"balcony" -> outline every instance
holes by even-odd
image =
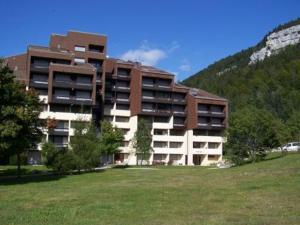
[[[53,82],[53,86],[55,87],[68,88],[80,89],[85,90],[92,90],[93,88],[92,83],[82,83],[73,81],[69,80],[71,81],[54,80]]]
[[[153,115],[166,116],[170,116],[171,114],[171,110],[163,110],[153,109],[143,108],[142,110],[142,114],[149,115]]]
[[[206,111],[201,110],[203,111],[199,111],[198,109],[198,114],[199,116],[212,117],[224,118],[225,117],[225,113],[223,112]]]
[[[130,102],[129,98],[125,99],[126,98],[117,98],[119,97],[115,98],[116,103],[124,104],[129,103],[130,103]]]
[[[32,63],[30,69],[32,72],[47,73],[49,72],[49,65],[42,64],[38,64],[33,63],[33,65]]]
[[[173,99],[173,103],[176,104],[186,104],[186,99],[182,98],[184,99],[174,98]]]
[[[169,91],[173,88],[170,86],[161,85],[157,84],[143,83],[142,84],[142,88],[146,90],[156,90],[165,91]]]
[[[54,145],[58,148],[67,148],[68,147],[68,143],[54,142]]]
[[[39,88],[48,88],[48,81],[34,80],[30,80],[30,87]]]
[[[120,92],[130,92],[130,87],[128,86],[122,86],[114,85],[116,86],[111,86],[112,90]]]
[[[53,97],[52,102],[55,103],[69,104],[82,105],[92,105],[92,99],[84,98],[73,96],[59,96],[53,95]]]
[[[48,133],[49,135],[64,136],[68,136],[69,134],[69,129],[67,128],[53,128],[55,129],[50,129]]]
[[[185,112],[187,111],[183,111],[173,110],[173,114],[176,116],[185,117],[187,113]]]
[[[212,130],[210,129],[216,130],[220,130],[225,128],[227,127],[223,124],[219,124],[205,123],[198,123],[198,128],[203,129]]]

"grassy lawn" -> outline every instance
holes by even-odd
[[[29,224],[33,225],[52,224],[81,224],[91,225],[96,224],[130,224],[211,224],[241,224],[245,225],[258,224],[299,224],[300,220],[300,154],[289,154],[283,157],[270,159],[263,162],[229,169],[217,169],[198,167],[160,167],[151,170],[131,169],[109,169],[105,171],[78,175],[71,175],[62,177],[54,176],[39,176],[22,178],[19,182],[14,179],[5,180],[0,178],[0,224]]]

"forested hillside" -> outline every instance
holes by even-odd
[[[261,61],[254,64],[249,65],[249,58],[253,52],[264,46],[267,36],[254,47],[242,51],[234,55],[223,59],[211,65],[205,69],[199,72],[182,82],[186,85],[203,89],[229,99],[230,113],[251,105],[257,108],[262,108],[268,110],[276,117],[284,121],[288,120],[292,115],[300,111],[300,44],[288,46],[277,53]],[[296,25],[300,24],[300,19],[279,26],[268,34]]]

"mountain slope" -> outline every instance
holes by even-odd
[[[289,28],[294,27],[300,24],[300,18],[286,24],[280,25],[263,38],[263,40],[255,46],[223,59],[213,64],[182,82],[186,85],[203,89],[228,99],[231,112],[249,105],[253,105],[259,108],[264,108],[270,111],[276,116],[284,120],[289,118],[293,111],[300,111],[300,44],[293,40],[292,46],[289,44],[273,52],[262,60],[258,60],[250,64],[250,57],[255,53],[266,47],[266,45],[274,33],[284,31]],[[293,35],[300,36],[300,32],[294,31]],[[276,43],[283,40],[275,40]]]

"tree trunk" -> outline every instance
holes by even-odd
[[[18,151],[17,156],[17,177],[20,178],[21,174],[21,165],[20,154]]]

